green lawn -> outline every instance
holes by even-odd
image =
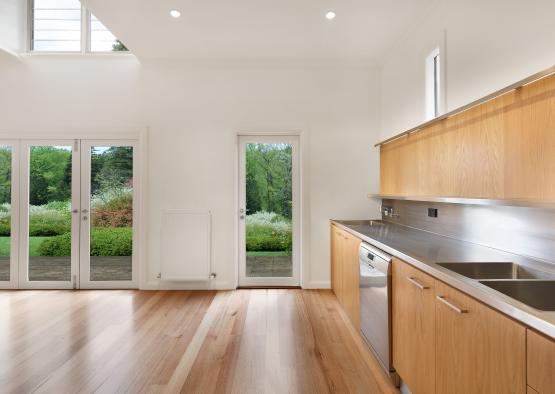
[[[290,256],[292,252],[282,251],[247,251],[246,254],[248,256],[258,257],[265,256],[275,257]]]
[[[38,247],[42,241],[51,237],[30,237],[30,256],[38,256]],[[0,256],[4,257],[9,256],[10,246],[10,237],[0,237]]]

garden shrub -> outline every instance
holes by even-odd
[[[53,201],[49,202],[43,206],[46,210],[66,213],[71,211],[71,203],[68,199],[67,201]]]
[[[91,232],[91,256],[128,256],[132,255],[132,228],[93,228]],[[39,254],[43,256],[67,256],[71,255],[71,234],[67,233],[62,235],[55,236],[43,241],[38,248]]]
[[[65,234],[71,232],[71,223],[55,224],[57,223],[34,223],[34,221],[30,221],[29,226],[29,236],[55,236]]]
[[[29,232],[30,236],[54,236],[64,234],[71,231],[71,215],[69,202],[60,202],[56,201],[40,206],[30,206],[29,211]]]
[[[247,251],[292,251],[292,229],[291,224],[288,220],[277,214],[272,212],[258,212],[252,215],[248,215],[246,219],[246,245]]]
[[[58,235],[45,240],[39,245],[38,250],[38,254],[42,256],[71,256],[71,233],[67,233],[62,235]]]
[[[71,231],[71,222],[70,203],[67,201],[55,201],[42,206],[31,206],[29,209],[29,232],[30,236],[54,236],[63,234]],[[0,204],[0,236],[11,236],[11,208],[9,203]]]
[[[132,227],[127,227],[125,228],[98,228],[92,230],[91,249],[91,256],[132,256]]]
[[[133,197],[131,191],[122,195],[114,196],[110,199],[106,201],[98,200],[94,201],[92,212],[92,224],[96,227],[128,227],[132,226],[133,212]]]
[[[0,222],[0,236],[3,237],[7,237],[11,236],[11,225],[9,221],[7,222]]]
[[[9,203],[4,203],[0,205],[0,236],[10,236],[11,232],[11,207]]]

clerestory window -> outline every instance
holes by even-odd
[[[30,47],[31,51],[40,52],[121,52],[128,50],[124,44],[116,38],[111,31],[77,0],[31,0],[31,15],[30,19],[31,31],[31,40]]]

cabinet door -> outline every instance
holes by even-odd
[[[512,320],[454,289],[436,280],[435,284],[436,340],[436,393],[526,393],[526,348],[525,328]]]
[[[342,260],[344,237],[341,231],[335,226],[331,224],[331,279],[332,289],[338,299],[341,301],[342,297],[342,271],[341,273]]]
[[[392,279],[392,315],[393,337],[393,365],[403,380],[414,394],[433,394],[435,386],[435,322],[434,279],[397,258],[393,258]]]
[[[359,297],[359,263],[358,259],[359,247],[361,242],[358,238],[347,233],[345,233],[345,238],[343,246],[344,258],[342,270],[343,305],[354,326],[358,330],[360,327],[360,316],[359,306],[360,302]]]
[[[555,394],[555,341],[549,339],[529,329],[527,331],[527,384],[541,394]]]

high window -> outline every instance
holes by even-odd
[[[430,53],[426,59],[426,119],[432,119],[442,114],[442,105],[441,66],[441,60],[439,48],[436,48]]]
[[[92,13],[82,6],[79,0],[31,0],[31,40],[30,47],[32,51],[41,52],[116,52],[127,51],[125,45],[114,36]]]

